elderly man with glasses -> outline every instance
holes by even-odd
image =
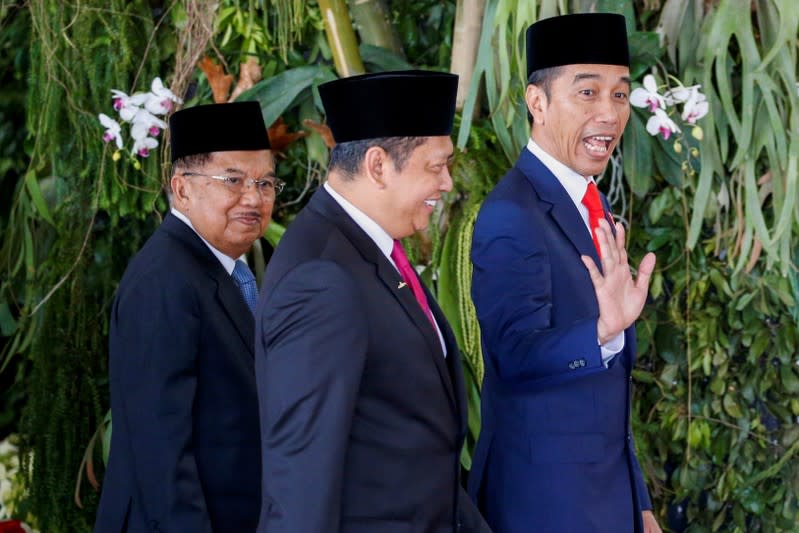
[[[258,408],[253,364],[254,310],[257,289],[254,276],[241,257],[263,233],[269,223],[274,202],[283,185],[274,175],[275,164],[258,103],[254,102],[198,106],[175,113],[170,120],[173,173],[171,180],[171,212],[128,266],[112,308],[110,339],[110,386],[113,423],[112,443],[95,530],[99,532],[138,531],[215,532],[221,531],[254,532],[260,511],[260,446]]]

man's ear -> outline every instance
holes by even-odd
[[[174,173],[170,181],[170,185],[172,193],[172,202],[175,207],[180,209],[187,206],[189,197],[188,184],[186,178]]]
[[[366,152],[364,156],[363,165],[364,172],[368,180],[379,188],[386,188],[387,171],[390,164],[388,154],[381,146],[372,146]]]
[[[527,105],[528,111],[533,117],[533,124],[544,124],[545,120],[545,114],[544,112],[548,103],[544,90],[538,85],[528,84],[526,88],[525,99]]]

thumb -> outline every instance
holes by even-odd
[[[638,276],[636,282],[636,287],[640,289],[647,289],[656,264],[656,258],[655,254],[650,252],[643,257],[638,269]]]

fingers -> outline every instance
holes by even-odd
[[[596,288],[602,282],[603,278],[602,274],[599,271],[592,258],[588,256],[582,255],[581,259],[588,271],[593,284]]]
[[[636,288],[647,290],[650,282],[651,276],[654,270],[656,262],[656,258],[655,254],[650,252],[643,257],[638,269],[638,276],[635,283]]]
[[[616,233],[616,240],[615,242],[619,257],[619,263],[623,265],[628,265],[628,257],[626,249],[626,237],[625,230],[622,224],[617,222],[615,223]]]
[[[599,224],[595,231],[596,231],[597,240],[600,246],[602,266],[605,270],[618,262],[618,251],[608,222],[604,219],[600,219]]]

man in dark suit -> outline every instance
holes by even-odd
[[[650,253],[641,262],[637,281],[630,274],[621,224],[613,227],[607,202],[599,196],[593,178],[604,170],[629,118],[629,60],[624,17],[610,14],[583,14],[546,19],[533,24],[527,32],[528,76],[526,102],[533,122],[530,142],[515,165],[488,196],[475,224],[472,253],[474,268],[472,292],[483,337],[486,371],[482,392],[482,430],[474,456],[470,490],[493,529],[498,533],[659,532],[636,454],[630,427],[630,377],[636,354],[634,322],[643,308],[656,258]]]
[[[287,229],[267,268],[256,317],[256,373],[260,407],[263,458],[263,498],[259,533],[445,533],[488,530],[459,483],[459,457],[466,429],[466,405],[458,350],[445,317],[408,262],[399,240],[425,228],[440,196],[453,186],[447,167],[453,152],[451,133],[457,84],[456,75],[410,71],[357,76],[324,84],[319,89],[336,145],[331,154],[327,181]]]
[[[253,358],[254,308],[257,292],[254,277],[241,257],[265,230],[281,183],[274,177],[274,161],[258,103],[253,102],[193,107],[177,112],[169,119],[172,144],[171,213],[130,263],[121,282],[112,308],[110,338],[110,383],[113,430],[110,455],[95,530],[102,533],[155,531],[181,533],[255,531],[260,509],[260,440]]]

